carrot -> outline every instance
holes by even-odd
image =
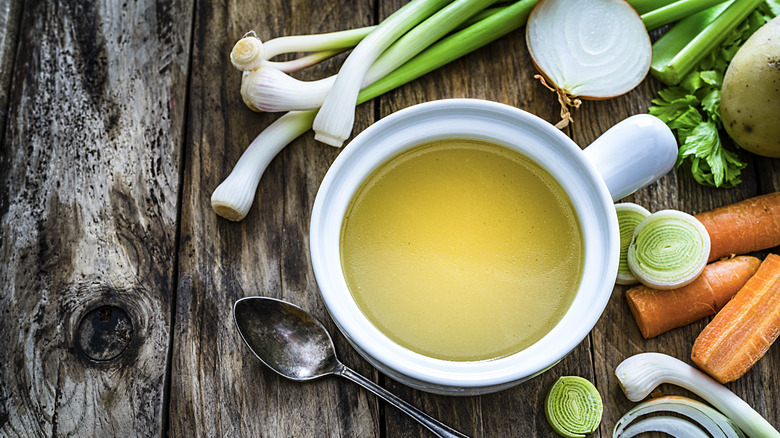
[[[750,369],[765,353],[780,333],[780,256],[769,254],[759,267],[755,275],[751,277],[730,302],[721,310],[696,339],[692,351],[691,358],[698,367],[723,384],[737,379]]]
[[[672,290],[657,290],[642,286],[635,287],[625,292],[629,307],[644,338],[651,338],[672,329],[686,325],[715,313],[722,308],[757,270],[761,260],[754,257],[741,256],[708,264],[700,276],[690,284],[681,288]]]
[[[736,254],[742,254],[774,247],[780,245],[780,192],[776,192],[751,198],[706,212],[695,215],[708,231],[711,239],[711,247],[709,261]]]

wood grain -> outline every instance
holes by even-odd
[[[223,6],[199,1],[196,17],[189,113],[189,126],[182,206],[179,280],[176,313],[170,410],[170,434],[181,436],[378,436],[380,427],[376,400],[355,385],[333,378],[307,383],[294,383],[281,378],[262,365],[241,342],[232,322],[232,303],[244,296],[261,295],[285,299],[306,309],[324,322],[336,339],[336,348],[342,361],[370,378],[377,375],[346,344],[330,321],[318,293],[308,255],[308,220],[318,185],[339,150],[314,142],[311,132],[291,144],[270,165],[260,183],[255,203],[246,219],[236,224],[217,217],[209,205],[212,190],[226,177],[250,140],[279,115],[253,113],[242,104],[239,93],[240,75],[227,60],[233,44],[248,30],[255,30],[263,41],[278,36],[339,30],[372,24],[373,4],[366,2],[273,1],[264,3],[262,12],[254,1],[229,1]],[[311,79],[335,72],[343,56],[295,76]],[[371,104],[358,109],[356,132],[363,129],[374,120]]]
[[[187,2],[173,1],[96,4],[84,1],[26,2],[14,72],[2,173],[2,221],[0,225],[0,257],[2,261],[0,315],[0,380],[3,384],[0,399],[0,436],[147,436],[161,433],[164,420],[164,396],[173,286],[173,262],[179,182],[179,161],[184,129],[184,98],[188,63]],[[112,324],[112,315],[125,314],[133,328],[112,326],[82,333],[91,322]],[[173,12],[183,14],[185,26],[173,26]],[[103,313],[88,315],[99,307]]]
[[[8,98],[13,66],[13,59],[18,42],[19,23],[22,6],[22,0],[0,0],[0,146],[4,137],[7,115]]]

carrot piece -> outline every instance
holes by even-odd
[[[750,369],[765,353],[780,333],[780,256],[769,254],[759,267],[755,275],[751,277],[730,302],[721,310],[696,339],[692,351],[691,358],[698,367],[723,384],[737,379]]]
[[[774,247],[780,245],[780,192],[776,192],[751,198],[706,212],[695,215],[708,231],[711,239],[711,247],[709,261],[736,254],[742,254]]]
[[[672,290],[655,290],[642,285],[628,290],[626,296],[632,314],[644,338],[651,338],[672,329],[686,325],[715,313],[723,307],[757,270],[761,260],[748,256],[741,256],[735,258],[719,261],[707,265],[700,276],[690,284],[681,288]]]

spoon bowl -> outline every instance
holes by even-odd
[[[267,297],[246,297],[237,301],[234,306],[234,318],[239,334],[255,356],[268,367],[283,377],[296,381],[306,381],[329,375],[338,375],[358,384],[409,415],[438,436],[448,438],[462,438],[466,436],[439,422],[393,394],[345,366],[337,359],[333,342],[326,328],[315,318],[301,308],[281,300]]]

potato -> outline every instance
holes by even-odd
[[[740,146],[749,151],[762,156],[780,158],[780,16],[760,27],[743,45],[735,55],[726,72],[722,87],[721,114],[724,126],[730,137]]]

